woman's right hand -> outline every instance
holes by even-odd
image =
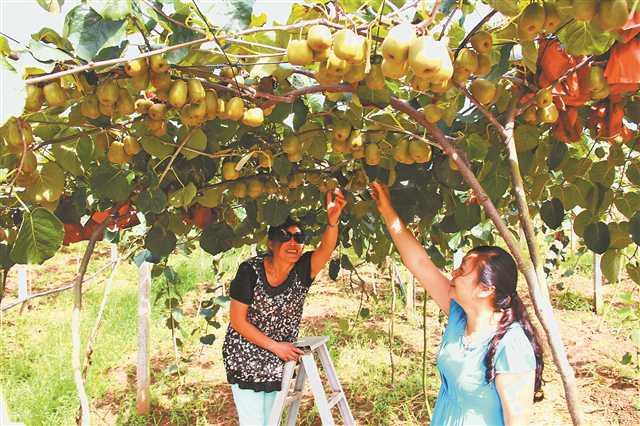
[[[304,352],[291,343],[289,342],[275,342],[267,348],[282,360],[285,361],[296,361]]]
[[[376,204],[377,209],[383,217],[394,212],[389,191],[388,186],[383,184],[379,182],[370,183],[371,194]]]

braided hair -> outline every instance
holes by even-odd
[[[498,330],[490,342],[484,361],[486,368],[486,382],[492,382],[496,376],[494,360],[499,343],[514,322],[520,323],[526,336],[532,345],[536,361],[534,395],[534,402],[542,400],[544,396],[542,389],[542,376],[544,365],[542,348],[538,334],[530,320],[525,306],[516,291],[518,271],[516,263],[510,254],[500,247],[494,246],[481,246],[473,248],[470,252],[480,255],[483,259],[479,272],[479,281],[484,285],[495,289],[494,310],[504,312],[498,324]]]

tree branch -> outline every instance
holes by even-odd
[[[156,55],[202,43],[209,41],[208,37],[190,41],[143,53],[134,57],[128,58],[118,58],[96,62],[90,62],[85,65],[72,68],[62,71],[48,74],[44,74],[25,80],[25,84],[35,84],[57,79],[64,76],[78,73],[100,67],[120,64],[128,62],[135,59],[145,58]]]
[[[10,303],[0,308],[0,311],[4,312],[27,301],[33,300],[33,299],[50,295],[65,291],[74,288],[76,278],[74,278],[66,284],[66,283],[59,287],[31,295],[27,298]],[[105,269],[113,265],[111,261],[103,266],[94,273],[83,280],[83,284],[87,283],[95,278]]]
[[[195,131],[200,128],[196,127],[191,129],[182,141],[176,150],[171,157],[165,169],[162,173],[159,178],[158,185],[162,182],[164,178],[170,169],[173,163],[183,148],[189,140]]]
[[[489,20],[497,13],[497,9],[493,9],[479,21],[464,38],[456,49],[454,58],[457,58],[459,52],[467,43],[474,34]]]
[[[71,362],[74,375],[74,379],[80,402],[81,410],[77,419],[78,424],[90,425],[90,412],[88,396],[87,396],[82,375],[80,355],[81,347],[81,338],[80,334],[82,299],[82,285],[88,264],[95,248],[96,242],[99,237],[107,226],[108,221],[106,220],[94,229],[84,253],[74,285],[74,302],[72,314],[71,329],[72,345]]]
[[[515,119],[519,97],[515,96],[512,99],[508,109],[504,129],[506,136],[504,142],[507,148],[512,184],[512,190],[518,209],[518,214],[521,228],[523,229],[530,257],[536,272],[540,289],[545,299],[549,300],[549,294],[542,262],[537,245],[535,232],[531,218],[518,159],[514,135]]]
[[[249,29],[240,31],[231,35],[231,37],[236,38],[242,36],[261,32],[276,31],[287,31],[294,30],[318,24],[320,24],[336,29],[343,29],[344,26],[331,21],[324,18],[312,19],[314,20],[303,21],[292,24],[287,25],[271,26],[266,26],[255,28],[249,28]]]
[[[55,139],[47,140],[35,145],[32,149],[34,151],[46,146],[61,143],[67,142],[82,136],[87,136],[104,131],[104,129],[100,128],[94,128],[94,129],[86,131],[79,132],[74,134],[62,137]]]
[[[114,276],[122,258],[118,255],[115,261],[111,262],[113,266],[108,278],[103,292],[103,296],[97,317],[86,347],[84,361],[83,360],[82,377],[85,381],[88,368],[91,364],[91,359],[93,352],[93,345],[97,336],[102,320],[108,297],[113,281]]]

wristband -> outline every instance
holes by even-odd
[[[326,224],[331,228],[339,227],[338,226],[339,223],[337,222],[336,224],[332,225],[329,223]]]

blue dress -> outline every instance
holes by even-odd
[[[442,380],[432,419],[431,425],[503,425],[504,421],[500,399],[494,382],[487,383],[485,378],[486,372],[484,360],[490,341],[494,333],[480,337],[470,345],[464,346],[462,340],[466,324],[466,315],[459,304],[451,299],[449,319],[442,340],[437,359],[437,366]],[[498,345],[495,357],[496,374],[503,373],[522,373],[534,370],[536,365],[533,349],[520,324],[515,322],[510,327]]]

